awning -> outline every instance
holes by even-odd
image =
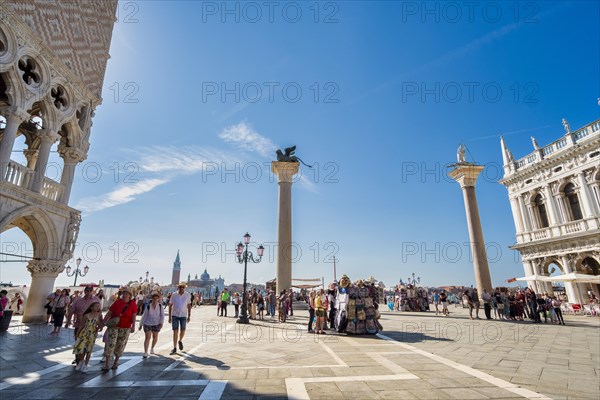
[[[571,281],[581,283],[591,283],[600,284],[600,275],[592,275],[572,272],[567,274],[557,276],[547,277],[547,281],[558,282],[569,282]]]
[[[322,284],[318,284],[316,285],[292,285],[292,288],[303,289],[310,289],[318,287],[322,286],[320,285]]]
[[[576,273],[572,272],[567,274],[555,276],[548,276],[534,275],[526,277],[516,278],[517,281],[530,281],[553,282],[568,282],[587,283],[591,283],[600,284],[600,275],[592,275],[580,273]]]
[[[532,276],[516,278],[516,281],[548,281],[548,277],[539,275],[532,275]]]

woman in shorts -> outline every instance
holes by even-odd
[[[158,293],[153,293],[151,303],[147,304],[143,311],[142,317],[139,326],[139,330],[144,329],[145,336],[144,347],[144,353],[143,358],[147,358],[150,354],[154,354],[154,349],[158,339],[158,335],[164,323],[164,312],[162,304],[158,301],[160,297]],[[152,343],[150,353],[148,353],[148,348],[152,337]]]

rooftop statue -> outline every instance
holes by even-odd
[[[310,168],[312,168],[312,166],[307,164],[301,159],[298,156],[294,155],[296,147],[295,145],[291,147],[289,147],[284,149],[283,153],[281,149],[276,150],[277,157],[277,161],[280,162],[293,162],[297,163],[300,162],[304,165]]]
[[[531,137],[532,143],[535,150],[541,149],[540,148],[538,144],[536,139],[532,136]]]
[[[562,121],[562,123],[567,134],[571,133],[570,129],[570,125],[569,124],[565,118],[563,118]]]

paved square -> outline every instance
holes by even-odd
[[[61,399],[65,398],[124,399],[147,398],[207,399],[368,399],[372,398],[403,399],[598,399],[600,395],[599,380],[600,367],[599,356],[599,318],[568,316],[567,326],[541,325],[500,321],[469,320],[462,309],[454,308],[450,317],[437,317],[432,313],[383,313],[382,321],[385,331],[376,336],[315,335],[306,333],[307,312],[299,309],[286,325],[265,319],[246,326],[237,324],[233,318],[215,317],[215,308],[207,306],[194,310],[184,342],[185,350],[171,357],[171,330],[161,332],[157,354],[147,359],[142,359],[143,337],[139,331],[132,335],[119,368],[106,374],[100,371],[101,346],[97,346],[87,374],[74,371],[72,364],[72,330],[64,330],[60,338],[49,338],[50,327],[43,325],[18,325],[18,319],[0,341],[0,397],[15,399]]]

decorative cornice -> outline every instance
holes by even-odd
[[[544,159],[537,163],[533,164],[522,170],[520,170],[509,176],[501,179],[497,182],[505,186],[532,178],[537,174],[548,174],[548,170],[565,162],[573,161],[573,166],[578,166],[577,164],[585,163],[585,158],[577,160],[576,157],[584,157],[586,152],[597,149],[600,145],[600,136],[597,136],[586,142],[580,142],[574,145],[561,154],[554,157]],[[552,174],[551,169],[550,171],[550,177]]]

